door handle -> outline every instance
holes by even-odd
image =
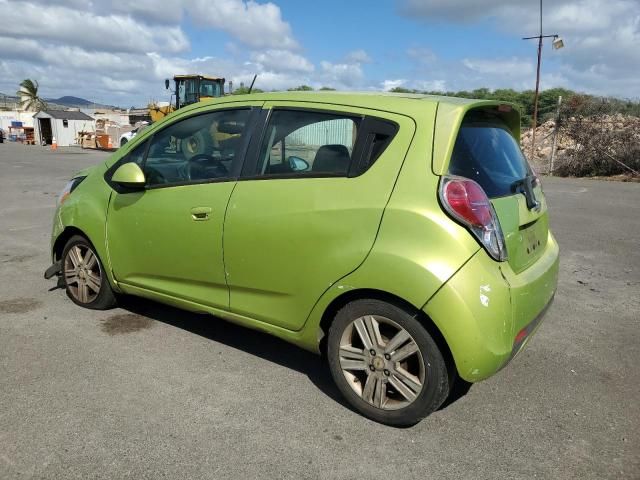
[[[211,207],[195,207],[191,209],[191,216],[194,221],[205,221],[209,219],[212,211]]]

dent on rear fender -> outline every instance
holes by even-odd
[[[484,250],[480,250],[442,287],[422,309],[438,327],[451,351],[459,374],[464,380],[474,382],[489,377],[498,370],[510,356],[513,342],[513,317],[509,286],[496,263],[491,261]]]
[[[350,285],[355,285],[361,288],[373,288],[394,294],[420,309],[425,303],[479,248],[466,231],[452,222],[441,212],[431,209],[406,209],[388,208],[385,212],[379,235],[370,254],[359,268],[343,280]]]
[[[465,262],[480,248],[473,240],[469,241],[468,233],[451,222],[440,221],[437,214],[424,211],[410,211],[385,212],[384,225],[373,248],[361,266],[351,273],[333,283],[324,293],[313,308],[302,330],[300,343],[306,348],[317,351],[319,342],[324,334],[320,327],[320,323],[330,304],[345,294],[360,290],[374,291],[384,294],[388,294],[401,299],[419,310]],[[410,236],[404,233],[411,232]]]

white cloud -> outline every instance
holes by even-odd
[[[364,76],[360,63],[333,63],[323,60],[320,64],[321,69],[320,76],[323,85],[330,85],[335,88],[344,89],[350,89],[362,87]]]
[[[442,79],[435,79],[437,80],[419,81],[414,82],[416,86],[415,88],[422,91],[443,92],[447,90],[447,82]]]
[[[16,3],[0,0],[0,10],[3,15],[1,35],[16,38],[44,40],[60,44],[75,45],[90,49],[117,52],[141,52],[154,51],[181,52],[189,49],[189,42],[181,29],[177,26],[158,28],[141,23],[128,16],[118,15],[101,15],[90,11],[78,10],[56,5],[38,5],[27,2]]]
[[[317,76],[310,84],[315,85],[330,86],[337,89],[371,89],[373,85],[365,83],[365,77],[362,65],[373,61],[366,51],[360,49],[349,52],[343,60],[336,63],[328,61],[324,61],[320,62],[320,70]]]
[[[272,3],[261,3],[251,0],[163,0],[161,7],[157,0],[137,0],[133,1],[107,0],[99,2],[80,0],[30,0],[24,1],[0,0],[0,10],[3,16],[2,33],[13,37],[40,38],[65,43],[82,41],[82,47],[120,51],[155,51],[180,52],[188,49],[189,43],[183,31],[178,25],[186,12],[196,25],[215,28],[229,34],[239,42],[254,48],[296,49],[299,45],[294,38],[289,24],[282,19],[280,7]]]
[[[213,27],[229,33],[242,43],[255,48],[294,49],[298,48],[298,43],[293,37],[289,24],[282,19],[280,8],[272,3],[261,4],[251,0],[247,1],[239,0],[187,0],[186,7],[194,22],[198,25]]]
[[[470,70],[483,74],[520,77],[523,76],[529,77],[534,73],[534,66],[532,61],[523,60],[513,57],[514,58],[504,59],[497,58],[491,59],[470,59],[466,58],[461,61],[463,65]]]
[[[237,0],[163,0],[161,7],[156,0],[138,0],[131,2],[116,0],[0,0],[2,19],[0,30],[0,92],[13,94],[22,78],[33,78],[39,81],[43,96],[50,97],[71,94],[102,102],[126,105],[142,105],[151,100],[165,99],[168,95],[162,81],[178,73],[197,72],[223,76],[237,84],[250,81],[255,73],[259,74],[258,86],[268,89],[289,87],[314,81],[310,76],[315,66],[301,55],[292,51],[299,47],[287,22],[283,20],[280,8],[273,3]],[[231,37],[223,51],[215,48],[216,57],[189,58],[190,43],[181,25],[187,15],[199,26],[224,32]]]
[[[361,63],[359,64],[367,63],[371,63],[372,59],[371,58],[366,51],[362,49],[358,49],[350,52],[346,55],[345,59],[346,63]]]
[[[477,0],[473,1],[465,0],[402,0],[400,4],[400,12],[409,17],[431,21],[443,21],[458,23],[466,23],[485,18],[505,17],[515,15],[522,16],[522,12],[536,20],[538,12],[538,2],[527,0],[511,0],[507,2],[503,0]],[[575,3],[575,0],[555,0],[554,6],[561,6],[568,4]],[[522,23],[514,22],[515,26],[521,29]]]
[[[386,79],[381,84],[382,91],[389,91],[395,88],[402,87],[407,89],[420,91],[441,92],[446,91],[447,83],[444,79],[430,80],[417,80],[395,79]]]
[[[560,34],[564,39],[566,48],[555,52],[545,47],[544,60],[559,63],[556,77],[547,77],[550,82],[566,81],[565,87],[597,93],[630,97],[640,97],[640,78],[637,74],[640,56],[640,2],[636,0],[556,0],[544,3],[543,24],[545,34]],[[400,12],[411,18],[431,22],[467,23],[483,20],[492,20],[496,28],[514,35],[513,42],[521,41],[519,37],[537,35],[539,27],[538,3],[527,0],[487,0],[471,2],[467,0],[405,0],[400,2]],[[473,62],[471,69],[480,74],[482,68],[490,68],[492,65]],[[518,73],[511,73],[514,78]]]
[[[183,16],[183,0],[162,0],[162,4],[160,8],[158,0],[101,0],[98,4],[106,11],[111,11],[130,15],[138,19],[149,22],[163,24],[172,24],[180,22]]]
[[[272,50],[274,49],[261,52],[254,52],[251,56],[252,60],[257,63],[261,71],[268,70],[302,72],[310,73],[315,69],[312,63],[302,56],[286,50]]]
[[[397,86],[422,90],[469,89],[486,86],[490,88],[533,88],[534,78],[535,44],[531,44],[531,56],[496,56],[491,52],[482,52],[470,44],[468,56],[461,60],[440,58],[428,46],[412,45],[404,50],[405,58],[395,73],[388,64],[374,69],[367,65],[373,62],[368,52],[362,49],[336,53],[335,58],[315,64],[304,54],[279,6],[267,0],[164,0],[159,7],[157,0],[22,0],[0,0],[0,92],[13,94],[22,78],[38,79],[43,95],[50,97],[71,94],[106,103],[144,105],[149,99],[164,100],[169,98],[162,81],[178,73],[197,72],[223,76],[238,86],[242,82],[248,84],[257,72],[256,88],[283,89],[303,84],[348,89],[390,89]],[[556,0],[545,12],[545,30],[563,34],[567,48],[553,52],[545,45],[542,87],[562,86],[595,93],[640,96],[640,78],[636,72],[640,57],[640,3],[632,0]],[[532,2],[523,0],[470,2],[466,0],[410,0],[403,3],[405,12],[411,10],[413,18],[452,22],[486,20],[514,35],[514,43],[525,33],[535,34],[537,13]],[[210,48],[212,56],[196,57],[183,26],[187,22],[207,30],[215,29],[228,37]],[[374,79],[367,79],[364,72],[370,68]]]
[[[387,79],[382,82],[381,85],[383,91],[388,91],[405,85],[406,81],[405,79]]]

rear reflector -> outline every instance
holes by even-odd
[[[524,328],[517,334],[514,340],[514,343],[517,344],[521,343],[527,336],[527,332],[528,333],[526,328]]]

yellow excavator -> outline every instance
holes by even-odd
[[[225,78],[192,74],[187,75],[174,75],[175,91],[171,92],[171,99],[175,94],[175,104],[168,102],[163,104],[154,102],[149,105],[149,112],[152,122],[156,122],[178,109],[204,100],[224,96]],[[198,132],[186,138],[172,138],[169,148],[175,151],[181,151],[185,159],[189,159],[198,154],[210,154],[214,144],[220,150],[224,150],[224,146],[240,138],[237,126],[231,124],[224,126],[216,125],[215,131],[210,131],[210,136],[203,132]],[[165,79],[165,89],[170,89],[170,80]]]
[[[152,122],[156,122],[176,110],[185,106],[210,98],[220,97],[224,95],[225,79],[220,77],[214,77],[195,74],[174,75],[175,90],[171,96],[175,96],[175,105],[170,102],[167,104],[153,103],[149,104],[149,112]],[[170,80],[166,78],[165,83],[166,90],[170,88]]]

